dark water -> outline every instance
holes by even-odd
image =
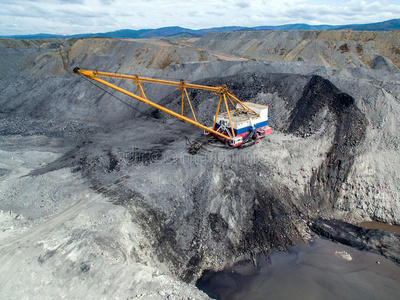
[[[221,300],[228,299],[318,299],[400,299],[400,267],[394,263],[377,254],[359,251],[352,248],[321,239],[317,239],[308,244],[292,248],[289,252],[279,252],[273,253],[267,258],[261,257],[257,269],[250,265],[238,266],[231,269],[216,273],[206,272],[197,284],[198,288],[206,292],[210,297]]]

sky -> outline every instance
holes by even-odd
[[[66,35],[71,34],[107,32],[122,29],[152,29],[171,26],[179,26],[192,29],[197,29],[228,26],[243,26],[248,27],[302,23],[313,25],[327,24],[331,25],[360,24],[379,22],[391,19],[400,18],[400,0],[259,0],[255,1],[245,0],[169,0],[165,1],[157,0],[51,0],[0,0],[0,35],[12,35],[45,33]]]

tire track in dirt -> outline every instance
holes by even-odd
[[[90,208],[92,206],[101,202],[102,195],[98,195],[93,198],[89,199],[85,197],[80,200],[70,207],[46,221],[42,223],[30,230],[16,237],[13,237],[2,242],[0,246],[0,295],[2,290],[9,280],[23,264],[24,262],[23,258],[28,252],[40,250],[37,241],[45,239],[51,235],[51,233],[59,229],[62,224],[74,218],[79,214]]]

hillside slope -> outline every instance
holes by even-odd
[[[189,37],[201,37],[208,33],[217,32],[249,31],[260,30],[272,30],[276,31],[295,30],[346,30],[369,31],[392,31],[400,29],[400,19],[394,19],[376,23],[362,24],[338,25],[319,25],[297,24],[289,24],[273,26],[266,26],[248,27],[238,26],[218,27],[195,30],[176,26],[153,29],[142,29],[138,30],[124,29],[102,33],[86,33],[71,35],[56,35],[41,33],[42,34],[25,35],[1,36],[1,38],[28,39],[70,38],[104,37],[111,38],[143,38],[180,36]]]
[[[196,41],[193,45],[199,48],[248,58],[263,61],[292,61],[305,62],[322,66],[330,66],[338,68],[351,68],[364,67],[369,68],[376,57],[382,56],[386,62],[386,66],[381,66],[384,70],[399,72],[400,62],[400,31],[384,32],[330,31],[265,31],[261,32],[249,32],[215,33],[209,34]]]

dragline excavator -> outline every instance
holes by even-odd
[[[82,70],[77,67],[73,71],[77,73],[129,96],[139,101],[147,104],[179,119],[203,129],[207,135],[211,135],[233,147],[237,147],[251,142],[256,143],[259,139],[264,137],[272,131],[268,124],[268,106],[247,102],[242,102],[224,85],[215,87],[186,83],[183,79],[179,82],[141,77],[137,75],[128,75],[97,71],[93,70]],[[216,113],[215,114],[212,128],[208,127],[198,122],[186,89],[192,89],[205,90],[219,96]],[[173,86],[182,91],[181,104],[181,112],[180,114],[147,99],[143,88],[142,83],[149,83]],[[137,95],[119,87],[103,79],[113,79],[130,80],[137,88]],[[184,107],[185,99],[187,100],[192,114],[192,118],[184,116]],[[225,112],[220,112],[221,105],[225,107]],[[228,107],[230,103],[232,108]]]

